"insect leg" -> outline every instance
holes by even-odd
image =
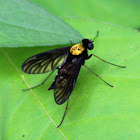
[[[64,114],[60,123],[57,127],[57,128],[60,127],[64,120],[66,113],[66,112],[68,108],[69,99],[68,97],[67,103]]]
[[[99,78],[108,85],[112,87],[114,87],[105,81],[99,76],[95,73],[89,68],[85,65],[82,66],[84,66],[96,76]]]
[[[90,55],[86,58],[87,60],[91,58],[92,54]]]
[[[106,63],[116,66],[122,68],[126,68],[126,66],[120,66],[106,61],[102,59],[94,54],[91,54],[94,56]]]
[[[70,42],[73,47],[73,44],[71,40],[70,41]]]
[[[55,70],[53,70],[44,81],[40,84],[30,88],[26,89],[22,89],[22,91],[24,91],[28,90],[33,89],[40,86],[44,84],[49,77],[51,76],[54,71]]]

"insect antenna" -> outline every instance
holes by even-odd
[[[98,37],[99,33],[99,31],[97,31],[97,33],[93,40],[90,41],[94,42],[94,40]]]
[[[85,65],[82,66],[84,66],[96,76],[102,80],[104,82],[111,87],[114,87],[108,83],[95,73],[89,68]]]
[[[25,91],[33,89],[42,85],[43,85],[52,74],[54,71],[54,70],[47,76],[49,77],[46,77],[44,81],[40,84],[30,88],[26,89],[22,89],[22,91]]]
[[[57,128],[60,127],[64,120],[66,113],[66,112],[68,108],[69,99],[68,97],[67,103],[64,114],[60,123],[57,127]]]

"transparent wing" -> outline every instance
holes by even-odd
[[[31,57],[24,62],[22,66],[22,70],[26,73],[31,74],[42,74],[55,69],[61,65],[63,64],[67,57],[70,49],[70,47],[63,47],[65,48],[60,48],[45,52],[35,55]]]
[[[73,64],[65,63],[59,71],[53,84],[54,94],[55,102],[60,105],[62,104],[68,99],[72,92],[76,82],[77,78],[78,75],[81,67],[81,66],[80,62],[79,64]]]

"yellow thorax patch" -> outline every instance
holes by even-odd
[[[82,43],[78,43],[80,44],[77,44],[71,47],[70,52],[72,55],[78,55],[82,53],[85,49]]]

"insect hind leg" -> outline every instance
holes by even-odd
[[[60,127],[63,122],[68,108],[69,99],[68,97],[67,103],[64,114],[63,115],[62,119],[60,123],[57,127],[58,129]]]
[[[52,74],[54,71],[54,70],[48,75],[47,79],[46,77],[45,79],[42,83],[30,88],[26,89],[22,89],[22,91],[25,91],[33,89],[42,85],[43,85]]]

